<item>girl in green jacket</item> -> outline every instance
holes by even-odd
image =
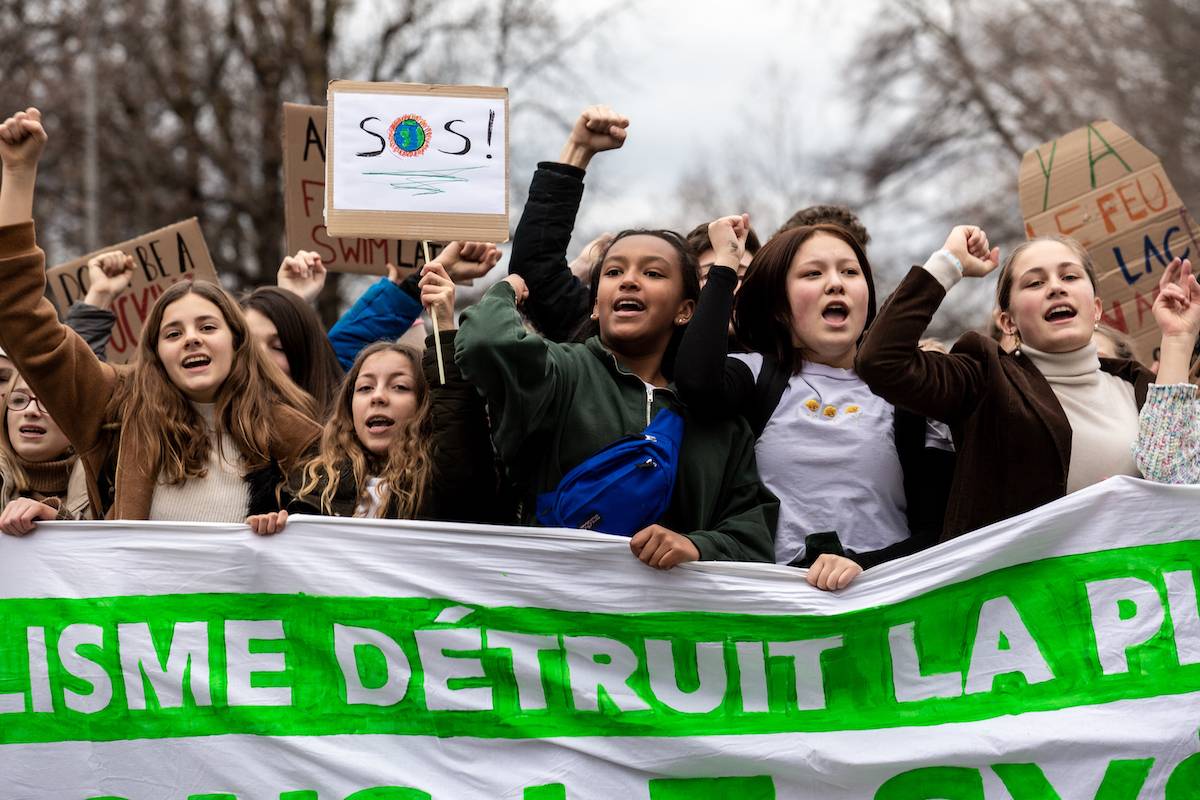
[[[476,306],[463,313],[455,354],[464,375],[482,390],[490,408],[495,446],[523,500],[523,520],[533,522],[535,497],[554,490],[568,471],[624,436],[640,434],[657,414],[668,408],[685,418],[678,468],[668,509],[659,519],[631,536],[631,551],[650,566],[665,569],[693,560],[773,561],[773,534],[779,503],[759,480],[754,460],[753,437],[744,421],[703,422],[689,417],[670,383],[672,354],[684,326],[692,316],[699,293],[698,264],[681,237],[670,231],[627,230],[617,235],[602,252],[590,275],[591,335],[579,343],[558,344],[526,330],[518,308],[529,295],[524,280],[514,273],[491,289]],[[596,152],[621,146],[628,121],[602,106],[586,109],[576,123],[557,163],[542,163],[535,174],[527,207],[514,237],[510,274],[533,264],[566,266],[566,249],[582,189],[583,170]]]

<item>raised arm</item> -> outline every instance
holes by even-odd
[[[523,214],[514,234],[509,268],[510,274],[521,276],[529,288],[531,297],[524,311],[541,333],[552,341],[566,342],[590,314],[588,289],[572,274],[567,261],[567,252],[584,187],[583,178],[592,157],[598,152],[619,148],[624,142],[628,120],[604,106],[592,106],[582,112],[561,151],[558,162],[542,162],[535,172]]]
[[[440,379],[433,333],[427,337],[422,366],[431,391],[432,441],[432,475],[425,508],[430,518],[468,522],[498,522],[498,479],[489,433],[487,412],[483,399],[473,384],[464,378],[453,356],[457,334],[454,313],[455,289],[449,271],[436,259],[425,267],[420,281],[422,304],[437,317],[444,361],[444,384]],[[458,247],[458,243],[452,243],[446,250]]]
[[[527,302],[528,290],[519,276],[511,275],[490,289],[477,304],[463,311],[455,346],[455,357],[465,378],[473,383],[487,400],[491,419],[493,439],[505,463],[513,465],[530,435],[541,433],[560,415],[560,408],[569,400],[562,385],[563,375],[560,359],[566,356],[567,346],[554,343],[526,329],[517,306]]]
[[[1159,293],[1154,302],[1153,312],[1162,334],[1159,369],[1156,383],[1150,387],[1139,417],[1139,431],[1134,450],[1137,467],[1147,479],[1168,483],[1200,483],[1200,391],[1188,381],[1192,358],[1200,330],[1200,283],[1192,272],[1191,261],[1175,259],[1168,266],[1160,282]]]
[[[129,288],[135,264],[131,255],[118,250],[101,253],[88,261],[89,282],[87,292],[83,300],[72,303],[64,318],[64,323],[81,336],[101,361],[107,361],[106,351],[112,330],[116,323],[116,316],[111,307],[116,298]]]
[[[402,336],[422,314],[420,281],[423,276],[417,271],[404,279],[396,266],[388,264],[388,275],[369,288],[329,331],[328,337],[344,370],[349,371],[360,350],[378,341],[394,341]],[[462,274],[476,274],[487,271],[499,261],[501,254],[491,243],[467,242],[447,245],[431,263],[440,263],[453,279]]]
[[[79,453],[88,451],[96,444],[104,418],[104,412],[115,387],[116,374],[112,367],[101,362],[81,337],[59,321],[56,309],[46,297],[45,254],[36,244],[32,214],[33,196],[38,162],[47,137],[36,109],[29,109],[6,120],[0,127],[0,158],[3,162],[3,174],[0,178],[0,344]]]
[[[874,392],[892,404],[944,422],[952,422],[974,406],[985,379],[983,366],[975,356],[957,352],[949,355],[919,350],[918,343],[948,291],[963,277],[984,277],[998,266],[999,250],[990,250],[982,230],[968,226],[960,226],[953,229],[942,249],[932,254],[923,267],[914,267],[887,301],[866,333],[855,362],[856,371]]]
[[[417,285],[420,276],[411,276],[407,279],[401,279],[398,273],[393,273],[369,287],[329,331],[328,338],[343,369],[349,372],[360,350],[378,341],[394,341],[405,333],[422,312]]]
[[[101,361],[107,361],[107,346],[116,323],[116,316],[109,308],[94,306],[83,301],[77,301],[70,306],[63,318],[64,323],[78,334],[88,345]]]
[[[3,163],[0,185],[0,227],[33,221],[33,202],[38,164],[48,137],[41,122],[41,113],[32,107],[15,114],[0,124],[0,159]]]
[[[326,282],[327,271],[319,254],[314,251],[299,250],[293,255],[284,258],[277,273],[277,286],[292,292],[308,303],[315,303]]]
[[[1169,264],[1160,281],[1159,288],[1152,310],[1162,335],[1156,384],[1184,384],[1188,382],[1197,341],[1200,331],[1200,283],[1194,273],[1191,261],[1176,258]]]
[[[709,225],[709,234],[716,257],[700,296],[696,311],[683,336],[676,358],[673,377],[681,398],[694,413],[710,418],[719,418],[739,414],[749,418],[753,409],[755,382],[753,374],[745,362],[727,357],[729,320],[733,309],[738,267],[745,250],[746,237],[749,230],[749,217],[745,214],[717,219]]]

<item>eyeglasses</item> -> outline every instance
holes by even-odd
[[[20,391],[16,391],[9,394],[6,399],[7,408],[12,411],[18,412],[23,411],[33,402],[42,414],[48,414],[47,410],[37,397],[28,393]]]

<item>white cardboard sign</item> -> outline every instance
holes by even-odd
[[[453,238],[507,240],[507,90],[488,87],[438,87],[408,84],[371,84],[334,82],[329,91],[329,147],[326,213],[327,228],[335,235],[387,234],[417,239],[446,240]],[[480,237],[481,227],[493,235]]]

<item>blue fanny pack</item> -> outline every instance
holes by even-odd
[[[537,501],[537,520],[543,526],[585,529],[630,537],[662,517],[670,503],[677,471],[679,450],[684,428],[683,418],[669,409],[662,409],[640,435],[624,437],[585,460],[567,473],[554,491],[540,494]]]

